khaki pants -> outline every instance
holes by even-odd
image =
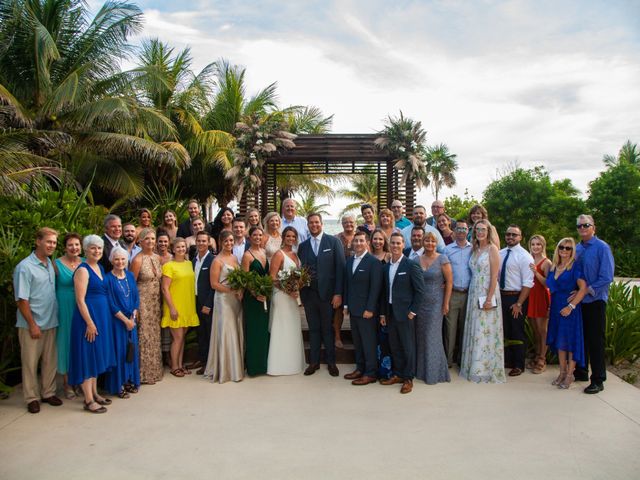
[[[445,317],[445,348],[448,365],[451,366],[454,360],[454,354],[456,347],[457,337],[462,337],[464,331],[464,327],[466,315],[467,299],[467,292],[460,292],[453,290],[449,306],[449,313]],[[459,363],[458,359],[455,360]]]
[[[39,400],[42,398],[48,398],[56,394],[56,390],[57,351],[56,348],[56,328],[41,331],[41,337],[38,339],[32,339],[27,328],[18,328],[18,336],[21,349],[22,379],[24,399],[27,404],[34,400]],[[40,393],[37,373],[38,369],[38,364],[41,360],[41,367],[42,387]]]

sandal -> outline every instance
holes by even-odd
[[[138,388],[131,384],[127,384],[124,386],[124,390],[128,393],[135,394],[139,392]]]
[[[183,366],[181,369],[184,374],[187,375],[191,375],[192,373],[189,369]]]
[[[126,399],[130,398],[130,396],[128,392],[123,388],[117,395],[118,397],[122,399]]]
[[[112,400],[111,399],[102,397],[98,395],[94,395],[94,401],[99,404],[104,406],[105,405],[110,405],[112,404]]]
[[[75,390],[70,386],[66,386],[68,387],[64,387],[64,395],[66,399],[71,400],[75,399],[77,396]]]
[[[178,369],[171,370],[170,372],[173,376],[180,377],[184,377],[185,373],[181,370],[183,369],[178,368]]]
[[[558,388],[563,389],[569,389],[574,380],[574,377],[572,373],[568,373],[560,384],[558,384]]]
[[[544,358],[540,357],[539,358],[535,366],[532,371],[532,373],[536,374],[540,374],[544,372],[546,369],[546,362]]]
[[[555,386],[559,386],[564,380],[566,375],[566,373],[564,370],[560,370],[560,372],[558,376],[555,380],[553,380],[551,384]]]
[[[93,401],[88,403],[84,401],[84,410],[90,412],[90,413],[99,414],[107,412],[107,410],[104,406],[100,406],[96,401]],[[94,405],[98,405],[98,408],[90,408]]]
[[[529,362],[527,363],[526,368],[531,370],[535,369],[538,362],[540,358],[540,356],[536,355],[532,358],[531,358]]]

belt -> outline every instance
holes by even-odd
[[[516,291],[500,290],[500,292],[502,295],[509,296],[516,296],[520,295],[521,292],[520,291]]]
[[[453,291],[461,293],[467,293],[468,291],[468,289],[453,288]]]

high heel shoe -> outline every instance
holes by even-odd
[[[565,389],[569,389],[574,380],[574,377],[572,373],[568,373],[563,380],[558,386],[558,388]]]
[[[566,376],[566,372],[564,370],[560,370],[560,372],[558,376],[555,380],[552,381],[552,385],[557,386],[559,386],[564,380]]]

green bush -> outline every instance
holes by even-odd
[[[636,286],[631,287],[627,282],[614,282],[611,286],[609,292],[609,299],[606,309],[606,326],[605,349],[608,360],[613,365],[617,365],[626,360],[632,364],[640,355],[640,287]]]
[[[65,232],[75,231],[83,235],[102,231],[102,222],[106,211],[103,207],[93,206],[87,202],[87,191],[80,193],[70,188],[64,188],[60,191],[46,191],[38,194],[35,201],[16,198],[0,198],[0,216],[3,220],[3,224],[0,228],[0,392],[10,390],[5,384],[7,373],[19,366],[19,348],[15,326],[16,314],[12,276],[15,266],[33,250],[35,234],[38,229],[45,226],[56,229],[62,236]],[[63,247],[59,241],[58,252],[62,252]]]

